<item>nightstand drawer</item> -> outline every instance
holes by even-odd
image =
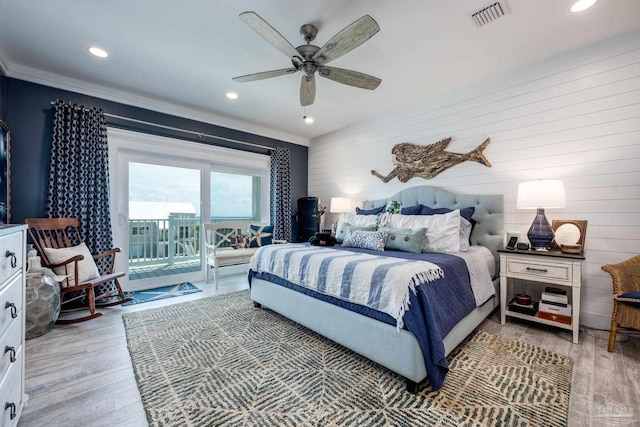
[[[532,280],[554,279],[555,280],[565,281],[570,284],[573,276],[573,267],[571,263],[557,263],[540,260],[542,262],[532,262],[531,260],[511,259],[507,259],[507,274],[514,274],[520,276],[527,276]]]

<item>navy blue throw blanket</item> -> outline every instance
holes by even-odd
[[[404,313],[404,327],[415,335],[421,347],[429,380],[433,390],[438,390],[442,387],[448,368],[443,339],[457,323],[476,307],[475,300],[470,283],[469,273],[464,260],[454,255],[437,253],[421,253],[417,254],[395,251],[384,251],[384,256],[429,261],[441,267],[445,273],[443,278],[417,286],[416,294],[410,293],[410,309]],[[395,319],[387,314],[356,304],[340,300],[332,296],[321,294],[265,272],[256,272],[249,270],[249,284],[253,277],[267,280],[381,321],[395,325]],[[335,250],[347,250],[381,255],[381,252],[335,246]]]

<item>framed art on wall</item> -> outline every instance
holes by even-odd
[[[0,224],[8,224],[10,221],[10,132],[8,127],[4,122],[0,120]]]

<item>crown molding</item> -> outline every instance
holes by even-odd
[[[13,64],[9,67],[0,55],[0,65],[3,69],[7,77],[13,78],[90,96],[171,115],[202,122],[235,130],[254,134],[303,146],[309,146],[309,139],[296,135],[213,114],[204,110],[182,107],[174,104],[149,97],[134,95],[127,92],[108,88],[103,86],[46,72],[28,67]]]

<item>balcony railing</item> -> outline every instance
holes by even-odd
[[[197,217],[186,218],[170,217],[166,219],[145,219],[129,220],[129,267],[149,265],[166,264],[170,265],[178,262],[191,261],[200,259],[202,235],[201,230],[201,219]],[[240,217],[229,218],[211,217],[210,222],[243,220],[250,221],[252,218]]]

